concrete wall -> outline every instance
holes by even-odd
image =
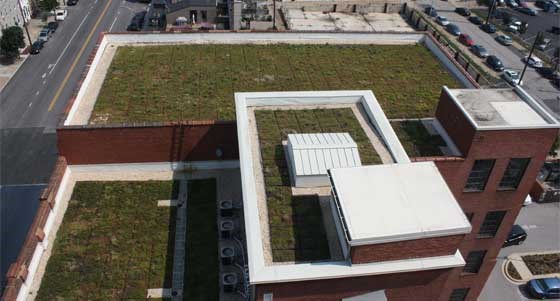
[[[192,161],[229,160],[238,158],[238,151],[236,129],[235,123],[229,122],[199,121],[195,122],[115,126],[76,126],[64,127],[57,129],[59,154],[66,157],[69,164],[93,164],[157,162]],[[221,156],[217,154],[219,148]]]
[[[463,239],[465,235],[446,236],[403,241],[368,245],[350,247],[350,256],[353,264],[357,264],[415,258],[451,255],[457,251],[459,244]]]

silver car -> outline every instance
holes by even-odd
[[[481,45],[476,44],[478,45],[472,45],[471,50],[472,52],[479,57],[484,58],[488,57],[489,54],[487,50]]]
[[[45,28],[43,29],[42,29],[39,35],[38,40],[40,40],[46,42],[48,41],[50,36],[51,32],[49,29]]]

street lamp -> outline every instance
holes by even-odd
[[[521,82],[523,78],[528,65],[529,61],[530,60],[537,42],[538,40],[539,42],[542,38],[542,32],[538,32],[535,41],[534,41],[528,56],[526,60],[525,59],[525,64],[519,79],[519,82]]]
[[[18,4],[19,9],[23,19],[23,26],[26,32],[26,33],[29,43],[30,47],[32,44],[32,43],[29,32],[27,26],[26,22],[26,18],[23,11],[20,0],[16,0]]]

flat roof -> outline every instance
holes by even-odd
[[[449,89],[443,88],[460,107],[472,123],[478,129],[501,129],[524,128],[548,128],[546,127],[559,128],[558,122],[528,94],[520,87],[501,89]]]
[[[327,169],[338,167],[348,167],[361,166],[361,162],[357,144],[348,133],[305,133],[301,134],[288,134],[288,144],[290,155],[292,158],[296,176],[314,175],[327,174]]]
[[[429,162],[406,163],[331,169],[330,173],[339,205],[343,215],[350,245],[370,244],[470,233],[471,225],[460,207],[434,163]]]

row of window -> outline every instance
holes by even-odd
[[[474,163],[464,188],[464,192],[477,192],[484,191],[488,179],[491,173],[496,160],[492,159],[486,159],[484,160],[476,160]],[[517,188],[521,180],[530,161],[530,158],[511,158],[503,175],[498,187],[499,190],[513,190]]]

